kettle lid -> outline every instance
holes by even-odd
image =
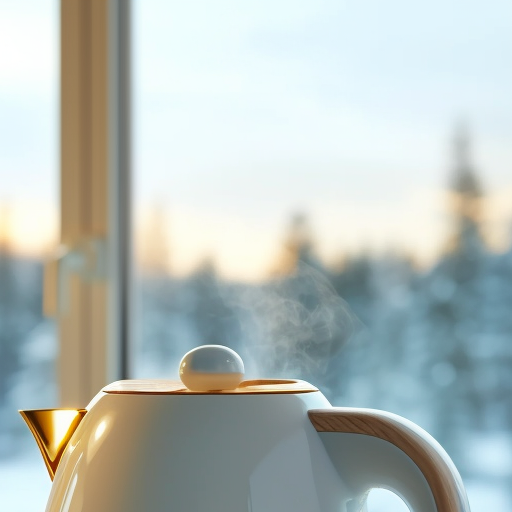
[[[173,380],[156,379],[152,380],[124,380],[115,382],[103,388],[102,391],[109,394],[129,394],[152,395],[223,394],[241,395],[248,394],[293,394],[315,392],[319,390],[316,387],[304,381],[288,379],[266,379],[248,380],[241,382],[237,388],[226,390],[193,390],[189,389],[181,382]]]
[[[181,360],[179,370],[181,381],[165,380],[129,380],[117,381],[103,388],[103,392],[111,394],[165,394],[293,394],[319,391],[318,389],[305,381],[286,379],[263,379],[243,381],[244,373],[244,363],[238,354],[230,348],[219,345],[203,345],[188,352]]]

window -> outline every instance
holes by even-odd
[[[504,2],[462,4],[434,2],[422,5],[403,2],[193,2],[134,0],[134,201],[137,265],[134,373],[138,376],[176,376],[178,360],[186,350],[200,343],[225,343],[242,352],[251,376],[299,376],[320,386],[334,404],[383,408],[415,420],[441,441],[462,471],[474,511],[486,510],[485,499],[504,509],[512,505],[509,481],[512,474],[510,313],[512,283],[509,226],[511,216],[512,108],[509,98],[512,39],[504,21],[511,12]],[[348,303],[349,313],[337,295]]]

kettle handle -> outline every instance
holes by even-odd
[[[432,436],[412,422],[392,413],[370,409],[342,408],[325,409],[308,411],[309,419],[320,436],[334,465],[343,479],[365,498],[369,490],[376,487],[387,487],[399,494],[415,512],[470,512],[467,496],[460,476],[454,464],[446,452]],[[338,436],[333,433],[359,434],[355,436]]]

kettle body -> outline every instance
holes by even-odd
[[[241,395],[117,395],[105,393],[97,399],[75,432],[56,472],[47,512],[83,512],[88,511],[131,512],[192,511],[229,512],[280,512],[288,510],[298,512],[339,512],[341,502],[351,500],[307,415],[308,409],[329,407],[328,400],[319,392],[301,394]]]

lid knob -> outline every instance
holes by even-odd
[[[230,348],[220,345],[204,345],[191,350],[185,354],[180,363],[179,368],[180,379],[187,388],[193,391],[207,391],[230,390],[237,388],[243,379],[244,375],[244,365],[242,360],[238,354]]]

